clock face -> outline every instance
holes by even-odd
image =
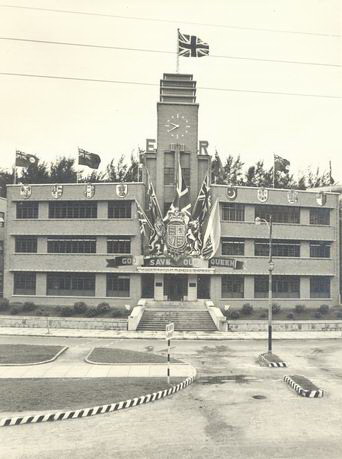
[[[183,139],[189,132],[191,127],[189,122],[186,117],[186,116],[180,113],[176,113],[176,114],[170,116],[170,117],[166,122],[164,126],[165,126],[166,131],[172,138],[177,139]]]

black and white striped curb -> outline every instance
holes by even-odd
[[[272,362],[267,359],[262,353],[259,357],[259,361],[265,365],[265,366],[269,367],[273,367],[273,368],[277,367],[281,367],[282,368],[287,367],[286,363],[281,361],[279,362]]]
[[[58,421],[93,416],[133,407],[155,401],[173,394],[185,388],[194,382],[195,376],[191,376],[180,383],[171,387],[168,389],[163,390],[131,399],[111,404],[71,411],[42,414],[37,414],[33,416],[29,416],[8,418],[4,418],[0,419],[0,427],[36,423]]]
[[[305,389],[297,383],[289,376],[284,376],[283,380],[301,396],[311,398],[318,398],[323,397],[324,393],[324,391],[320,389],[314,390],[307,390]]]

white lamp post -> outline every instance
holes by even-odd
[[[254,220],[256,225],[265,224],[269,227],[269,249],[268,254],[269,252],[268,267],[269,276],[268,289],[268,347],[268,352],[271,353],[272,351],[272,273],[274,269],[274,264],[272,258],[272,215],[269,216],[269,221],[258,217]]]

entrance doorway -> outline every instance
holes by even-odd
[[[183,301],[188,294],[188,275],[175,275],[171,274],[169,275],[164,275],[164,296],[166,296],[168,301]]]
[[[154,298],[154,274],[142,274],[141,279],[141,294],[142,298]]]

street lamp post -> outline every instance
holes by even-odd
[[[268,352],[271,353],[272,351],[272,303],[273,299],[272,292],[272,276],[274,265],[272,258],[272,217],[270,214],[269,218],[269,222],[268,220],[257,217],[254,222],[258,225],[264,223],[268,226],[269,230],[269,248],[268,252],[269,256],[268,261],[268,270],[269,274],[268,279]]]

